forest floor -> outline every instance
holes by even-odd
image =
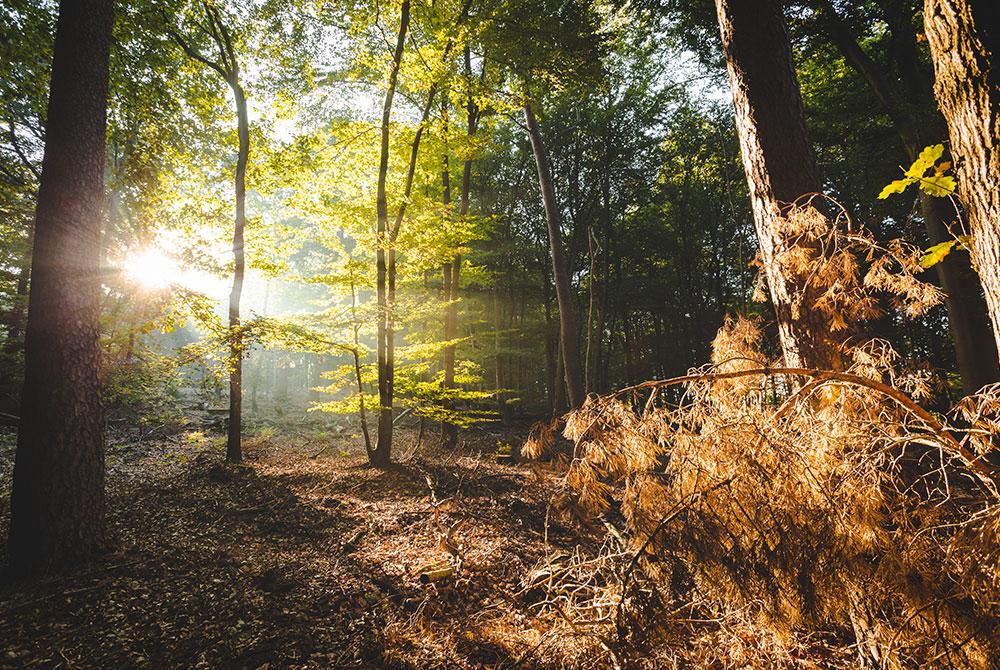
[[[455,450],[426,445],[416,450],[416,431],[408,428],[397,432],[396,465],[385,472],[368,468],[359,436],[288,425],[259,429],[244,442],[245,462],[237,467],[223,464],[224,437],[190,430],[167,436],[112,440],[107,459],[110,524],[116,549],[100,560],[39,582],[0,585],[0,668],[436,668],[614,668],[608,647],[532,607],[527,575],[554,554],[596,554],[603,539],[595,532],[549,515],[548,465],[513,466],[496,457],[520,436],[468,430]],[[786,668],[844,668],[849,648],[811,644]],[[14,444],[0,441],[0,537],[6,537]],[[461,559],[458,571],[429,581],[420,577],[437,568],[454,566]],[[645,668],[662,666],[646,654],[637,655]]]
[[[423,447],[414,453],[415,432],[405,429],[398,437],[398,465],[387,471],[368,469],[358,436],[328,437],[323,433],[265,432],[246,440],[244,465],[222,465],[223,438],[190,431],[168,438],[133,441],[108,448],[109,513],[117,549],[102,560],[36,584],[0,586],[0,667],[88,668],[483,667],[594,667],[588,642],[554,638],[544,620],[531,616],[514,597],[527,573],[551,549],[568,549],[592,540],[555,523],[546,524],[547,498],[529,469],[497,463],[498,437],[487,432],[469,433],[457,450]],[[424,584],[419,575],[431,568],[454,565],[456,552],[462,559],[457,573]],[[0,492],[8,496],[14,449],[0,452]],[[0,535],[6,537],[8,503],[0,498]]]

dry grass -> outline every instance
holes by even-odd
[[[557,611],[572,632],[585,631],[615,650],[621,665],[636,657],[653,666],[712,667],[809,667],[827,635],[853,644],[852,665],[891,669],[933,667],[989,669],[1000,656],[1000,508],[994,439],[1000,432],[1000,386],[965,399],[950,416],[935,416],[918,405],[929,379],[901,371],[893,350],[884,342],[837,342],[844,365],[839,373],[782,368],[761,354],[761,333],[755,321],[728,321],[715,340],[712,364],[679,379],[646,383],[607,397],[594,397],[566,419],[564,434],[573,444],[561,480],[560,508],[609,525],[609,541],[600,555],[562,557],[555,566],[540,566],[534,579],[546,592],[538,609]],[[835,232],[813,209],[792,222],[800,235],[828,241],[826,255],[810,256],[812,293],[847,322],[873,310],[870,291],[895,290],[904,309],[916,312],[932,303],[936,294],[916,283],[913,252],[895,244],[883,249],[857,231]],[[536,428],[524,451],[536,456],[553,448],[551,436]],[[867,250],[867,275],[859,276],[856,240]],[[834,666],[849,662],[830,648],[826,663]]]

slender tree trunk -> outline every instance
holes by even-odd
[[[403,0],[400,12],[400,24],[384,100],[381,127],[380,159],[377,186],[377,237],[376,264],[377,268],[376,295],[378,311],[377,334],[377,364],[379,397],[378,428],[375,449],[369,453],[369,461],[374,467],[385,467],[389,465],[391,458],[392,430],[392,381],[390,377],[390,344],[393,336],[388,326],[389,312],[389,299],[387,258],[390,246],[386,189],[389,151],[390,117],[410,16],[410,0]]]
[[[357,298],[354,277],[352,269],[350,288],[351,292],[351,307],[353,338],[353,352],[354,368],[359,399],[359,407],[360,421],[366,449],[366,453],[371,461],[373,450],[368,426],[362,370],[360,360],[360,341],[359,336],[360,324],[357,317]]]
[[[565,379],[565,359],[562,348],[564,346],[560,338],[556,344],[556,353],[557,351],[553,393],[553,419],[563,415],[567,409],[566,399],[567,393],[567,387]]]
[[[595,292],[596,288],[596,264],[595,237],[592,229],[587,226],[589,267],[588,274],[588,304],[585,334],[584,377],[584,389],[585,395],[593,390],[591,382],[592,348],[594,329]]]
[[[563,254],[560,210],[556,199],[547,154],[530,101],[525,103],[523,109],[528,134],[536,164],[540,188],[548,226],[550,248],[560,320],[560,337],[565,378],[571,410],[580,407],[585,398],[581,369],[576,311],[571,290],[569,277]]]
[[[959,195],[964,206],[972,239],[970,249],[973,264],[981,279],[992,323],[995,342],[1000,350],[1000,5],[993,0],[924,0],[924,24],[935,72],[935,94],[948,125],[952,156],[955,161]]]
[[[110,46],[114,13],[112,0],[62,0],[56,32],[46,128],[46,141],[36,216],[31,295],[26,334],[26,361],[20,424],[14,470],[8,550],[9,565],[14,574],[38,573],[69,561],[86,558],[102,550],[106,544],[104,439],[99,374],[100,365],[99,328],[100,280],[99,269]]]
[[[252,378],[251,404],[253,412],[258,412],[258,392],[264,367],[265,357],[265,351],[260,351],[257,357]],[[265,285],[265,291],[262,310],[262,316],[266,317],[268,314],[271,286],[271,281],[269,278]]]
[[[241,459],[242,397],[242,376],[244,340],[240,325],[240,306],[245,268],[245,257],[244,248],[246,171],[249,155],[249,130],[247,104],[244,91],[241,84],[239,63],[230,34],[218,8],[210,2],[203,2],[203,7],[209,33],[218,51],[218,59],[214,61],[207,57],[167,24],[166,30],[190,58],[211,68],[223,78],[232,91],[237,114],[238,144],[237,162],[234,179],[235,191],[235,217],[232,249],[234,258],[234,273],[229,302],[229,323],[228,332],[230,377],[229,388],[229,418],[227,430],[227,461],[238,463]]]
[[[780,223],[791,205],[802,196],[820,191],[813,154],[806,135],[801,96],[793,65],[782,5],[778,0],[715,0],[722,41],[726,55],[742,157],[748,184],[764,272],[775,310],[779,336],[787,365],[823,368],[840,368],[836,347],[825,338],[829,330],[824,316],[813,307],[816,297],[807,293],[799,281],[785,275],[775,258],[794,242],[782,236]]]
[[[28,301],[28,295],[31,272],[31,250],[34,244],[34,224],[32,224],[29,234],[27,249],[21,263],[16,281],[14,302],[9,318],[8,342],[7,346],[9,351],[16,351],[24,346],[20,341],[24,333],[25,323],[24,318]]]
[[[240,462],[242,457],[241,445],[242,411],[242,379],[244,340],[240,324],[240,306],[245,269],[244,237],[245,219],[246,170],[249,154],[249,133],[247,103],[238,75],[234,74],[229,83],[233,92],[237,110],[239,147],[235,178],[236,209],[232,249],[234,258],[234,273],[229,305],[230,366],[229,417],[227,436],[227,460],[234,463]]]
[[[445,269],[446,275],[450,274],[449,280],[449,290],[446,294],[448,302],[445,318],[445,339],[451,341],[458,336],[458,304],[460,288],[461,254],[456,250],[452,260],[450,273]],[[466,106],[467,118],[467,135],[471,138],[477,134],[479,111],[471,92],[471,50],[467,45],[464,52],[466,82],[470,89]],[[463,162],[462,180],[459,204],[459,217],[464,222],[469,215],[472,172],[472,158],[468,157]],[[456,354],[456,345],[447,345],[445,352],[445,388],[452,388],[454,384],[454,374]],[[443,441],[446,446],[452,447],[457,443],[458,427],[446,422],[443,427]]]
[[[556,414],[556,402],[555,393],[556,385],[565,383],[558,377],[557,360],[559,356],[558,345],[558,334],[552,317],[551,298],[551,284],[548,269],[548,259],[542,257],[540,262],[542,279],[545,320],[546,381],[547,389],[547,413],[550,418],[554,418]]]
[[[443,407],[446,415],[441,427],[443,445],[451,447],[457,443],[457,426],[448,420],[448,416],[454,411],[454,402],[449,396],[450,391],[454,386],[455,358],[455,345],[448,345],[444,348],[443,373]],[[451,258],[442,264],[443,284],[443,296],[445,303],[443,318],[444,340],[450,341],[456,338],[456,310],[453,302],[457,297],[455,286],[457,269]],[[442,118],[445,140],[445,150],[442,160],[442,199],[445,215],[445,225],[450,227],[452,199],[451,200],[450,164],[447,146],[448,120],[448,95],[442,97]]]

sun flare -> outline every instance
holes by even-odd
[[[163,290],[181,281],[183,272],[176,260],[159,250],[152,248],[145,248],[131,253],[126,258],[122,266],[125,276],[140,289],[150,291]]]
[[[159,292],[175,287],[180,287],[215,297],[223,290],[219,279],[205,272],[184,268],[175,257],[155,247],[146,247],[132,252],[122,262],[121,269],[126,279],[140,290],[146,292]]]

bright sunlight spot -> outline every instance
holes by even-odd
[[[133,251],[126,257],[121,266],[125,277],[139,289],[148,292],[160,291],[177,286],[216,298],[224,294],[225,290],[223,280],[206,272],[183,268],[176,258],[154,247],[147,247]]]
[[[123,271],[128,279],[142,290],[156,291],[168,288],[173,284],[180,283],[183,272],[175,260],[157,249],[147,248],[130,253],[126,258],[123,264]]]

